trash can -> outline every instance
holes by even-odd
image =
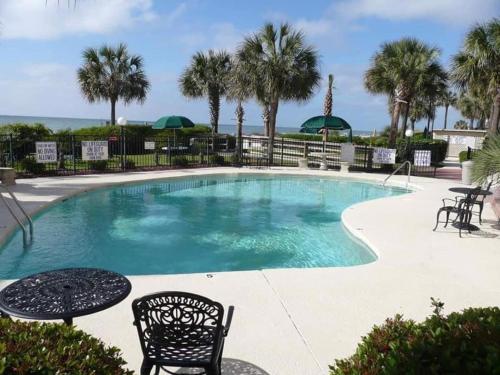
[[[472,183],[472,173],[473,161],[469,160],[462,162],[462,183],[466,185],[471,185]]]

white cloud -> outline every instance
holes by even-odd
[[[327,35],[332,33],[333,29],[333,22],[325,19],[313,20],[300,19],[295,23],[295,27],[303,31],[307,36],[314,37]]]
[[[407,1],[395,0],[352,0],[334,4],[332,7],[333,13],[345,18],[350,19],[369,17],[375,17],[383,19],[394,20],[431,19],[438,22],[452,24],[460,24],[478,22],[487,19],[500,12],[500,3],[496,0],[411,0]]]
[[[42,78],[51,77],[55,77],[61,73],[61,71],[66,71],[70,68],[65,65],[57,63],[39,63],[35,64],[31,64],[25,65],[21,67],[21,71],[28,76],[33,78],[37,78],[44,77]]]
[[[213,33],[213,37],[212,42],[214,49],[224,49],[230,52],[234,52],[243,39],[243,33],[239,30],[231,23],[221,23],[212,25],[211,29]]]
[[[176,21],[182,17],[186,12],[188,9],[187,3],[180,3],[166,18],[165,20],[167,24],[172,23]]]
[[[104,34],[127,27],[131,27],[140,22],[152,21],[156,16],[152,9],[152,0],[112,0],[78,1],[76,6],[66,6],[64,1],[58,6],[57,2],[53,0],[47,2],[40,0],[1,0],[0,5],[0,20],[1,24],[0,37],[7,39],[23,38],[28,39],[52,39],[73,34],[83,34],[87,33]],[[172,13],[169,17],[177,18],[182,14],[185,6],[181,3]]]
[[[206,50],[210,49],[219,50],[223,49],[230,52],[234,52],[238,46],[243,40],[245,33],[235,27],[235,25],[227,22],[228,23],[217,23],[210,25],[208,29],[204,32],[190,29],[186,31],[179,37],[179,41],[186,52],[191,53],[197,50]]]

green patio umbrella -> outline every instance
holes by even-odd
[[[335,130],[349,130],[349,142],[352,142],[352,129],[350,125],[343,119],[339,117],[335,116],[315,116],[305,121],[301,126],[300,133],[311,133],[315,134],[319,133],[322,129]]]
[[[192,121],[187,118],[183,116],[164,116],[157,120],[154,124],[152,128],[155,129],[176,129],[193,127],[196,125]]]

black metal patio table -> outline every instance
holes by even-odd
[[[450,190],[448,191],[456,193],[467,195],[468,193],[474,189],[475,188],[461,187],[453,187],[448,189]],[[479,194],[477,195],[491,195],[492,193],[491,191],[485,190],[480,190]]]
[[[69,268],[35,274],[16,281],[0,291],[0,309],[5,314],[27,319],[46,320],[53,320],[62,319],[66,324],[71,325],[74,317],[84,316],[104,310],[117,304],[126,298],[131,290],[131,285],[129,280],[121,274],[101,269],[89,268]]]
[[[470,193],[474,188],[466,187],[454,187],[447,189],[451,192],[466,195]],[[460,223],[453,223],[452,225],[457,228],[467,229],[471,231],[478,231],[481,229],[475,225],[469,223],[469,224],[465,223],[461,225]],[[490,191],[481,189],[478,195],[483,195],[485,196],[490,195],[493,193]]]

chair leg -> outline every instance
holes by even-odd
[[[141,375],[150,375],[151,371],[153,368],[153,364],[144,359],[141,365],[140,372]]]
[[[437,228],[439,223],[439,218],[442,211],[443,210],[439,209],[437,214],[435,228],[434,226],[433,230],[434,232]]]
[[[479,207],[479,222],[481,226],[482,224],[482,215],[484,204],[483,202],[480,202]]]
[[[444,228],[446,228],[448,224],[449,221],[450,211],[447,211],[446,214],[446,222],[444,226]]]

